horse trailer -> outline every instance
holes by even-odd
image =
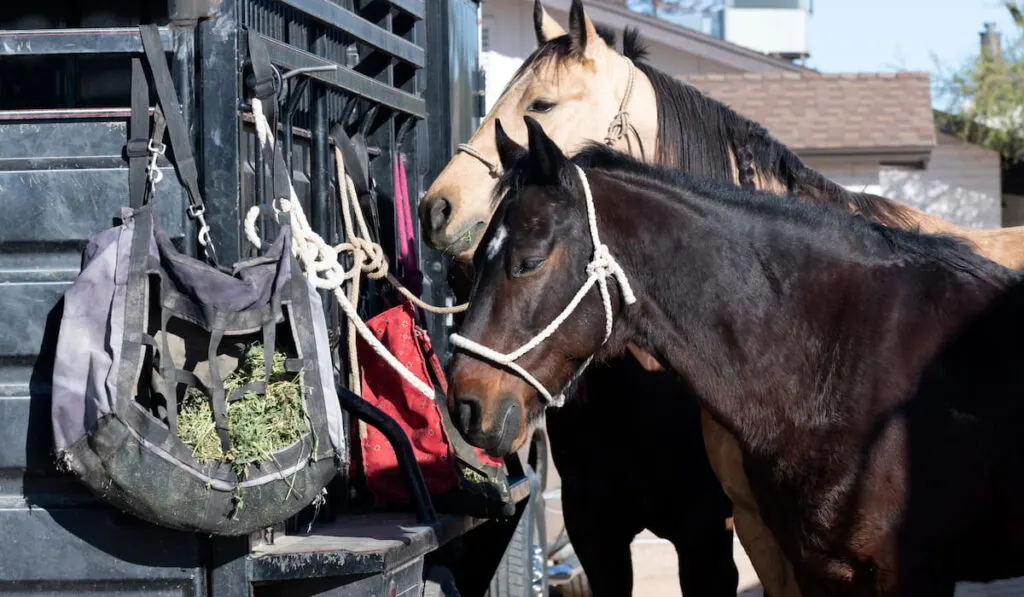
[[[409,164],[408,185],[413,208],[426,184],[445,165],[452,148],[475,130],[477,114],[477,4],[472,0],[107,0],[85,3],[66,0],[8,3],[0,18],[0,196],[4,211],[0,237],[0,505],[0,525],[7,539],[0,546],[0,594],[241,596],[458,595],[528,596],[546,593],[542,485],[526,457],[507,461],[513,516],[486,519],[435,512],[406,438],[387,414],[349,401],[345,413],[382,430],[395,447],[415,502],[415,513],[369,508],[356,482],[341,473],[329,486],[326,500],[277,525],[245,537],[199,535],[158,527],[108,506],[55,466],[50,418],[51,375],[63,294],[79,273],[82,250],[90,236],[107,227],[125,202],[129,184],[125,152],[130,114],[131,57],[143,53],[138,24],[157,24],[195,152],[207,221],[221,262],[232,263],[244,256],[243,216],[259,198],[263,165],[246,103],[253,87],[246,38],[258,35],[276,68],[285,151],[297,194],[317,233],[336,242],[339,228],[329,161],[342,130],[367,168],[365,183],[373,192],[380,242],[389,256],[396,251],[394,180],[390,155],[400,150]],[[162,182],[159,211],[167,234],[188,253],[197,253],[185,191],[172,174]],[[425,300],[440,305],[450,300],[443,257],[418,242]],[[430,317],[428,330],[438,353],[445,354],[449,324],[441,317]],[[362,304],[364,318],[376,309],[372,283]],[[327,325],[337,330],[342,313],[331,303]],[[156,166],[174,172],[162,157]]]

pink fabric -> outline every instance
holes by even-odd
[[[412,220],[412,211],[409,199],[404,156],[396,152],[393,159],[395,188],[395,203],[398,234],[397,259],[405,285],[417,296],[422,295],[422,274],[418,267],[415,244],[415,231]]]

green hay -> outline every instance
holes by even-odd
[[[487,476],[468,466],[462,466],[461,469],[463,476],[466,480],[476,483],[482,483],[490,480]]]
[[[240,479],[246,478],[250,465],[271,460],[275,452],[297,442],[307,430],[306,417],[302,396],[301,374],[288,373],[285,368],[285,354],[276,351],[273,358],[270,380],[265,395],[247,391],[242,398],[229,404],[227,411],[231,448],[225,455],[216,431],[208,396],[197,388],[188,388],[181,405],[178,420],[178,436],[193,449],[193,455],[198,463],[207,464],[221,461],[230,463]],[[262,344],[256,343],[249,347],[235,372],[224,380],[224,386],[227,391],[255,382],[263,382],[265,374],[264,353]]]

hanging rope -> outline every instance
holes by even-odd
[[[364,271],[373,279],[387,277],[400,291],[404,289],[387,271],[387,262],[379,245],[370,241],[365,221],[355,200],[356,194],[351,179],[345,173],[339,152],[335,153],[339,171],[339,194],[347,241],[333,247],[324,241],[310,226],[288,176],[289,197],[276,197],[271,207],[275,214],[289,213],[292,235],[292,251],[303,267],[307,278],[314,287],[332,291],[340,307],[349,321],[349,355],[352,369],[358,372],[358,361],[355,357],[355,333],[362,337],[374,352],[398,372],[401,377],[427,398],[434,400],[436,390],[407,369],[374,335],[360,318],[355,302],[358,295],[358,279]],[[273,149],[275,140],[259,99],[254,97],[251,105],[260,146]],[[245,234],[250,243],[258,247],[262,244],[255,225],[261,210],[255,205],[248,212],[244,222]],[[465,305],[442,308],[430,306],[415,298],[414,303],[421,307],[425,305],[436,312],[452,313],[465,309]],[[339,255],[346,251],[353,253],[353,267],[347,270],[340,262]],[[346,295],[344,283],[351,280],[350,295]],[[354,385],[351,390],[359,394],[360,386]],[[357,373],[351,378],[358,383]]]

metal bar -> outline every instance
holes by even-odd
[[[289,176],[293,175],[293,163],[292,156],[294,135],[293,120],[302,98],[309,86],[309,79],[304,77],[290,85],[289,95],[284,108],[282,117],[284,133],[283,148],[283,158],[288,169]]]
[[[209,543],[211,560],[209,566],[209,593],[211,597],[252,597],[252,588],[249,578],[249,568],[248,555],[250,551],[250,543],[248,535],[239,537],[212,537]]]
[[[0,31],[0,56],[48,55],[139,53],[143,50],[138,28],[79,28],[74,29],[20,30]],[[168,52],[175,50],[176,37],[168,27],[160,27],[161,41]]]
[[[327,91],[324,86],[315,83],[310,86],[312,101],[312,139],[310,161],[311,172],[310,181],[311,186],[310,201],[310,223],[313,230],[323,238],[330,238],[330,223],[328,217],[328,204],[330,192],[330,166],[328,136],[329,127],[327,109]]]
[[[88,108],[80,109],[56,108],[49,109],[0,110],[0,121],[35,121],[58,120],[89,120],[94,119],[113,120],[128,119],[131,114],[130,108]],[[153,111],[151,107],[150,114]]]
[[[422,472],[416,460],[408,437],[400,426],[387,414],[351,391],[343,385],[338,385],[337,389],[340,402],[344,408],[359,419],[376,428],[381,432],[392,446],[397,456],[399,467],[408,484],[408,488],[416,513],[417,521],[424,524],[435,524],[438,518],[424,480]]]
[[[413,95],[393,88],[346,68],[342,67],[335,70],[315,72],[307,75],[311,78],[334,87],[356,94],[395,110],[420,118],[425,118],[426,112],[424,100]],[[289,69],[311,66],[324,66],[336,64],[307,52],[301,51],[268,37],[261,35],[267,45],[271,61],[278,66]]]
[[[425,3],[421,0],[387,0],[391,5],[407,13],[417,19],[422,20],[425,16]]]
[[[278,0],[279,3],[289,6],[331,27],[343,30],[346,34],[386,53],[419,67],[425,66],[425,53],[424,49],[379,27],[337,4],[320,0]]]
[[[206,216],[221,264],[231,264],[239,260],[241,253],[240,223],[242,219],[240,159],[239,155],[241,140],[239,109],[241,98],[239,26],[236,16],[237,2],[224,1],[214,18],[200,22],[198,28],[199,82],[197,97],[198,106],[199,130],[206,131],[198,140],[197,159],[200,170],[202,192],[207,204]]]

